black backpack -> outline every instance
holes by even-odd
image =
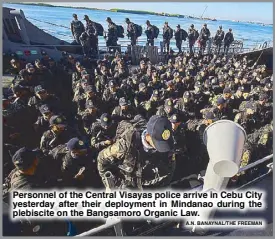
[[[197,40],[199,36],[199,34],[198,30],[195,30],[195,40]]]
[[[152,26],[154,30],[154,38],[157,38],[159,34],[159,28],[158,28],[154,25]]]
[[[140,37],[142,34],[143,29],[142,28],[140,25],[135,24],[136,36],[136,37]]]
[[[173,34],[174,32],[172,28],[170,28],[169,31],[170,39],[174,38],[173,37]]]
[[[180,33],[182,37],[182,41],[183,39],[185,41],[188,36],[187,32],[185,30],[181,29],[180,28]]]
[[[118,124],[116,132],[115,140],[118,140],[122,138],[129,138],[129,136],[131,137],[135,130],[142,130],[146,129],[146,125],[147,123],[145,119],[140,115],[138,115],[132,120],[123,120]]]
[[[124,38],[124,30],[123,26],[119,25],[117,25],[117,37],[120,38]]]
[[[102,25],[100,23],[94,22],[95,26],[96,27],[98,36],[103,36],[104,29]]]

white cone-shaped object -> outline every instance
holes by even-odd
[[[243,147],[246,139],[246,133],[244,129],[238,124],[232,121],[226,120],[221,120],[212,124],[206,128],[203,137],[204,144],[206,145],[209,156],[209,162],[204,179],[203,191],[207,191],[211,190],[216,191],[220,191],[226,188],[227,185],[230,178],[237,174],[239,170],[241,159],[243,151]],[[213,209],[206,209],[198,211],[200,216],[196,220],[207,220],[213,217],[215,210]],[[206,232],[205,226],[195,226],[192,231],[197,231]]]
[[[244,129],[238,124],[232,121],[228,120],[221,120],[212,124],[206,128],[203,136],[204,144],[206,145],[209,156],[209,163],[213,168],[214,173],[221,177],[231,177],[238,173],[241,157],[242,156],[244,143],[246,139],[246,134]]]

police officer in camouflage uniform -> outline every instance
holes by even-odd
[[[48,130],[50,125],[49,126],[49,121],[51,117],[55,114],[61,113],[59,112],[53,111],[53,110],[50,105],[44,104],[39,107],[39,110],[41,114],[41,116],[38,116],[38,118],[36,122],[34,124],[34,128],[37,134],[39,139],[41,139],[43,133]]]
[[[87,100],[86,103],[86,109],[81,114],[81,119],[83,126],[84,129],[86,134],[90,135],[91,134],[90,129],[91,129],[91,125],[95,122],[99,115],[99,111],[94,104],[92,100]]]
[[[107,17],[106,22],[107,20],[108,26],[108,31],[107,36],[104,36],[104,37],[106,40],[106,46],[110,48],[109,49],[110,51],[116,47],[117,45],[118,37],[117,28],[116,24],[112,21],[110,17]]]
[[[65,118],[61,116],[57,115],[55,115],[50,118],[49,122],[50,126],[50,130],[46,131],[43,135],[40,142],[40,148],[46,156],[48,154],[50,150],[51,150],[59,145],[64,144],[71,138],[79,135],[70,127],[68,125]]]
[[[97,54],[98,50],[98,34],[97,29],[95,23],[91,21],[87,15],[84,15],[84,19],[86,22],[86,24],[85,31],[88,37],[90,48],[91,46],[91,53],[93,54]]]
[[[67,143],[56,148],[51,151],[51,153],[55,161],[59,162],[60,167],[59,171],[60,175],[59,176],[62,180],[62,187],[87,187],[88,185],[94,187],[98,187],[100,182],[98,175],[96,171],[96,164],[94,152],[88,146],[85,142],[78,138],[76,137],[70,139]]]
[[[115,143],[100,152],[97,159],[98,165],[98,170],[104,184],[107,186],[105,181],[104,174],[110,167],[111,162],[120,164],[119,168],[125,176],[120,176],[120,179],[124,181],[123,185],[127,187],[133,187],[135,188],[168,186],[172,179],[175,168],[175,162],[171,156],[171,151],[173,148],[172,127],[170,122],[166,117],[158,116],[152,116],[149,121],[145,130],[130,130],[125,133],[123,137],[117,139]]]
[[[25,147],[18,149],[14,155],[12,159],[13,165],[14,163],[15,168],[10,174],[7,181],[6,181],[8,189],[10,190],[7,191],[18,190],[27,190],[38,189],[42,187],[45,187],[45,181],[42,180],[43,178],[41,174],[37,174],[37,170],[39,162],[38,155],[37,151],[34,151]]]
[[[170,49],[170,40],[172,39],[173,35],[173,31],[169,25],[168,26],[168,22],[165,22],[163,30],[163,40],[164,48],[164,52],[167,52],[168,53]]]
[[[259,122],[258,122],[255,114],[257,109],[256,109],[255,103],[247,101],[244,110],[239,113],[235,116],[234,121],[235,122],[241,125],[245,130],[247,134],[248,134],[252,133],[254,129],[258,127]]]
[[[106,113],[103,113],[98,122],[93,123],[91,129],[91,146],[98,152],[112,144],[116,133],[116,125],[113,121],[111,117],[111,116]]]
[[[222,30],[222,26],[219,26],[219,29],[218,29],[214,38],[214,42],[217,47],[218,47],[218,51],[217,53],[219,56],[221,46],[222,44],[222,42],[224,38],[224,31]]]
[[[73,16],[74,20],[71,23],[71,31],[74,38],[76,42],[76,43],[80,45],[80,41],[79,39],[81,35],[84,31],[84,26],[82,22],[78,20],[78,18],[76,14],[73,14]]]
[[[146,45],[148,46],[151,45],[149,46],[154,46],[154,43],[155,33],[154,29],[149,20],[147,20],[146,23],[147,27],[147,31],[146,29],[145,33],[147,37],[147,41]]]
[[[136,45],[137,37],[136,29],[137,31],[135,24],[130,21],[129,18],[126,18],[125,21],[127,25],[127,33],[128,31],[127,35],[129,39],[130,37],[131,41],[131,45],[133,46]]]
[[[120,122],[118,121],[129,119],[127,120],[133,119],[136,114],[136,112],[133,107],[132,107],[130,102],[124,97],[123,97],[119,99],[119,106],[115,107],[115,108],[112,113],[112,119],[116,122]]]
[[[35,96],[31,97],[28,102],[28,104],[30,107],[34,107],[35,109],[39,109],[40,106],[44,104],[50,105],[54,110],[59,111],[61,110],[61,103],[59,99],[54,95],[48,93],[46,89],[41,85],[39,85],[34,88],[34,90]]]

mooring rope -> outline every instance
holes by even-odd
[[[59,25],[52,23],[44,21],[39,20],[34,18],[28,17],[26,17],[26,18],[34,20],[40,22],[48,24],[55,26],[62,27],[67,29],[71,29],[68,27],[63,25]]]

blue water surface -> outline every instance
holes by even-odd
[[[187,30],[191,24],[194,24],[196,29],[201,29],[203,23],[207,23],[211,33],[211,36],[214,36],[219,26],[222,25],[225,32],[227,32],[229,28],[232,28],[235,40],[240,40],[244,42],[244,48],[251,48],[266,41],[273,41],[273,26],[267,25],[263,26],[259,24],[253,24],[222,20],[210,21],[195,19],[170,17],[150,15],[146,15],[119,13],[101,10],[92,10],[78,9],[59,7],[50,7],[16,4],[3,4],[4,7],[19,9],[22,9],[28,20],[38,27],[58,38],[70,42],[74,41],[71,35],[70,29],[41,22],[31,19],[32,18],[42,21],[48,22],[63,26],[70,27],[70,23],[72,19],[72,14],[76,13],[81,21],[84,23],[83,16],[88,15],[91,20],[101,23],[105,30],[107,30],[107,25],[106,18],[109,17],[118,25],[123,25],[126,31],[125,17],[127,17],[135,23],[141,25],[145,30],[146,26],[145,21],[149,19],[151,23],[159,28],[161,33],[164,22],[167,21],[172,28],[176,30],[176,25],[180,24],[183,29]],[[139,38],[138,43],[140,45],[144,45],[146,40],[145,33]],[[125,38],[118,40],[122,44],[126,44],[130,42],[126,36]],[[99,45],[104,45],[105,41],[103,37],[99,37]],[[171,41],[171,47],[176,50],[175,41],[173,38]],[[160,33],[155,45],[158,45],[160,40],[162,40],[162,37]],[[187,41],[182,45],[187,46]],[[159,4],[161,8],[161,3],[159,3]]]

